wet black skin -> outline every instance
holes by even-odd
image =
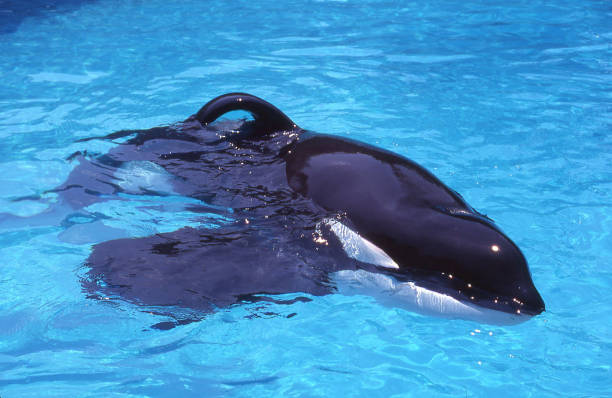
[[[385,251],[401,268],[395,272],[397,277],[407,276],[413,279],[415,271],[428,280],[429,287],[439,279],[444,288],[436,288],[457,297],[497,310],[537,314],[544,310],[544,304],[533,283],[525,258],[519,249],[491,220],[475,211],[455,192],[451,190],[424,168],[409,160],[389,152],[360,143],[331,136],[308,135],[293,146],[290,153],[285,155],[289,184],[296,191],[328,210],[344,212],[359,233]]]
[[[315,295],[333,293],[334,287],[328,279],[329,273],[344,269],[364,269],[391,275],[481,306],[505,312],[535,315],[544,311],[544,303],[533,284],[526,260],[520,250],[491,220],[472,209],[460,196],[419,165],[399,155],[352,140],[302,130],[277,108],[259,98],[243,93],[232,93],[214,99],[183,123],[170,127],[114,133],[104,138],[132,137],[103,156],[83,160],[60,189],[66,202],[76,209],[121,191],[119,185],[103,179],[127,161],[144,160],[156,163],[175,176],[174,189],[181,194],[202,200],[215,208],[191,209],[196,212],[229,210],[227,215],[235,220],[216,229],[184,228],[174,232],[141,238],[112,240],[95,245],[87,264],[89,271],[83,287],[99,296],[117,296],[144,305],[177,305],[206,311],[240,302],[246,297],[301,292]],[[318,223],[325,217],[335,217],[386,252],[400,266],[398,270],[380,268],[347,258],[337,240],[326,228],[321,231],[328,245],[315,244]],[[224,113],[234,110],[247,110],[255,119],[243,124],[237,131],[225,132],[208,126]]]

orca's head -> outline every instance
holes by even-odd
[[[515,243],[509,238],[489,219],[476,213],[464,211],[454,212],[433,210],[425,219],[428,221],[412,227],[408,233],[389,230],[394,233],[388,235],[381,240],[381,247],[398,265],[398,269],[393,272],[398,278],[420,280],[423,287],[430,287],[456,298],[466,303],[508,313],[532,316],[539,314],[545,310],[544,302],[534,285],[525,257]]]

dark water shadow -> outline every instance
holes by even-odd
[[[90,3],[96,0],[0,0],[0,34],[6,34],[15,32],[26,18],[33,17],[43,17],[52,16],[59,13],[71,12],[78,9],[85,3]]]

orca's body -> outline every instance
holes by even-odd
[[[61,188],[66,202],[73,208],[86,206],[125,189],[126,184],[116,174],[131,164],[149,164],[174,177],[170,180],[173,192],[200,200],[202,205],[189,208],[194,214],[214,212],[226,218],[215,228],[183,228],[176,231],[142,238],[111,240],[95,245],[87,264],[90,270],[83,286],[103,296],[118,296],[139,304],[151,306],[182,306],[206,312],[246,300],[259,300],[283,293],[327,294],[338,290],[348,292],[372,292],[390,303],[422,312],[473,318],[488,312],[508,318],[494,317],[493,322],[513,322],[544,311],[544,303],[532,282],[527,263],[520,250],[491,220],[475,211],[457,194],[421,166],[399,155],[351,140],[303,131],[273,105],[248,94],[234,93],[211,100],[195,115],[175,126],[141,131],[125,131],[112,134],[106,138],[129,138],[108,153],[91,161],[83,160]],[[222,131],[209,125],[226,112],[246,109],[255,120],[243,123],[237,131]],[[142,193],[155,194],[155,189],[140,186]]]

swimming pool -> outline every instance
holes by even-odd
[[[61,184],[75,165],[65,159],[76,151],[105,152],[109,144],[75,141],[124,129],[147,128],[183,120],[212,97],[230,91],[247,91],[271,101],[304,128],[366,141],[405,155],[428,168],[479,210],[491,216],[525,252],[535,283],[547,304],[547,312],[523,324],[506,327],[427,317],[387,307],[365,296],[330,295],[287,306],[269,304],[263,312],[255,305],[245,305],[212,314],[202,321],[162,331],[150,327],[167,319],[121,301],[102,302],[86,298],[79,280],[87,271],[83,265],[95,237],[83,237],[51,217],[28,227],[5,216],[0,221],[0,396],[332,396],[610,396],[612,385],[611,271],[612,105],[612,10],[606,1],[516,2],[430,2],[399,4],[378,1],[342,2],[240,2],[217,4],[189,1],[169,5],[161,1],[37,1],[0,3],[0,177],[0,212],[26,217],[41,212],[57,199],[46,191]],[[153,196],[95,208],[97,218],[136,237],[189,224],[190,214],[176,214]]]

